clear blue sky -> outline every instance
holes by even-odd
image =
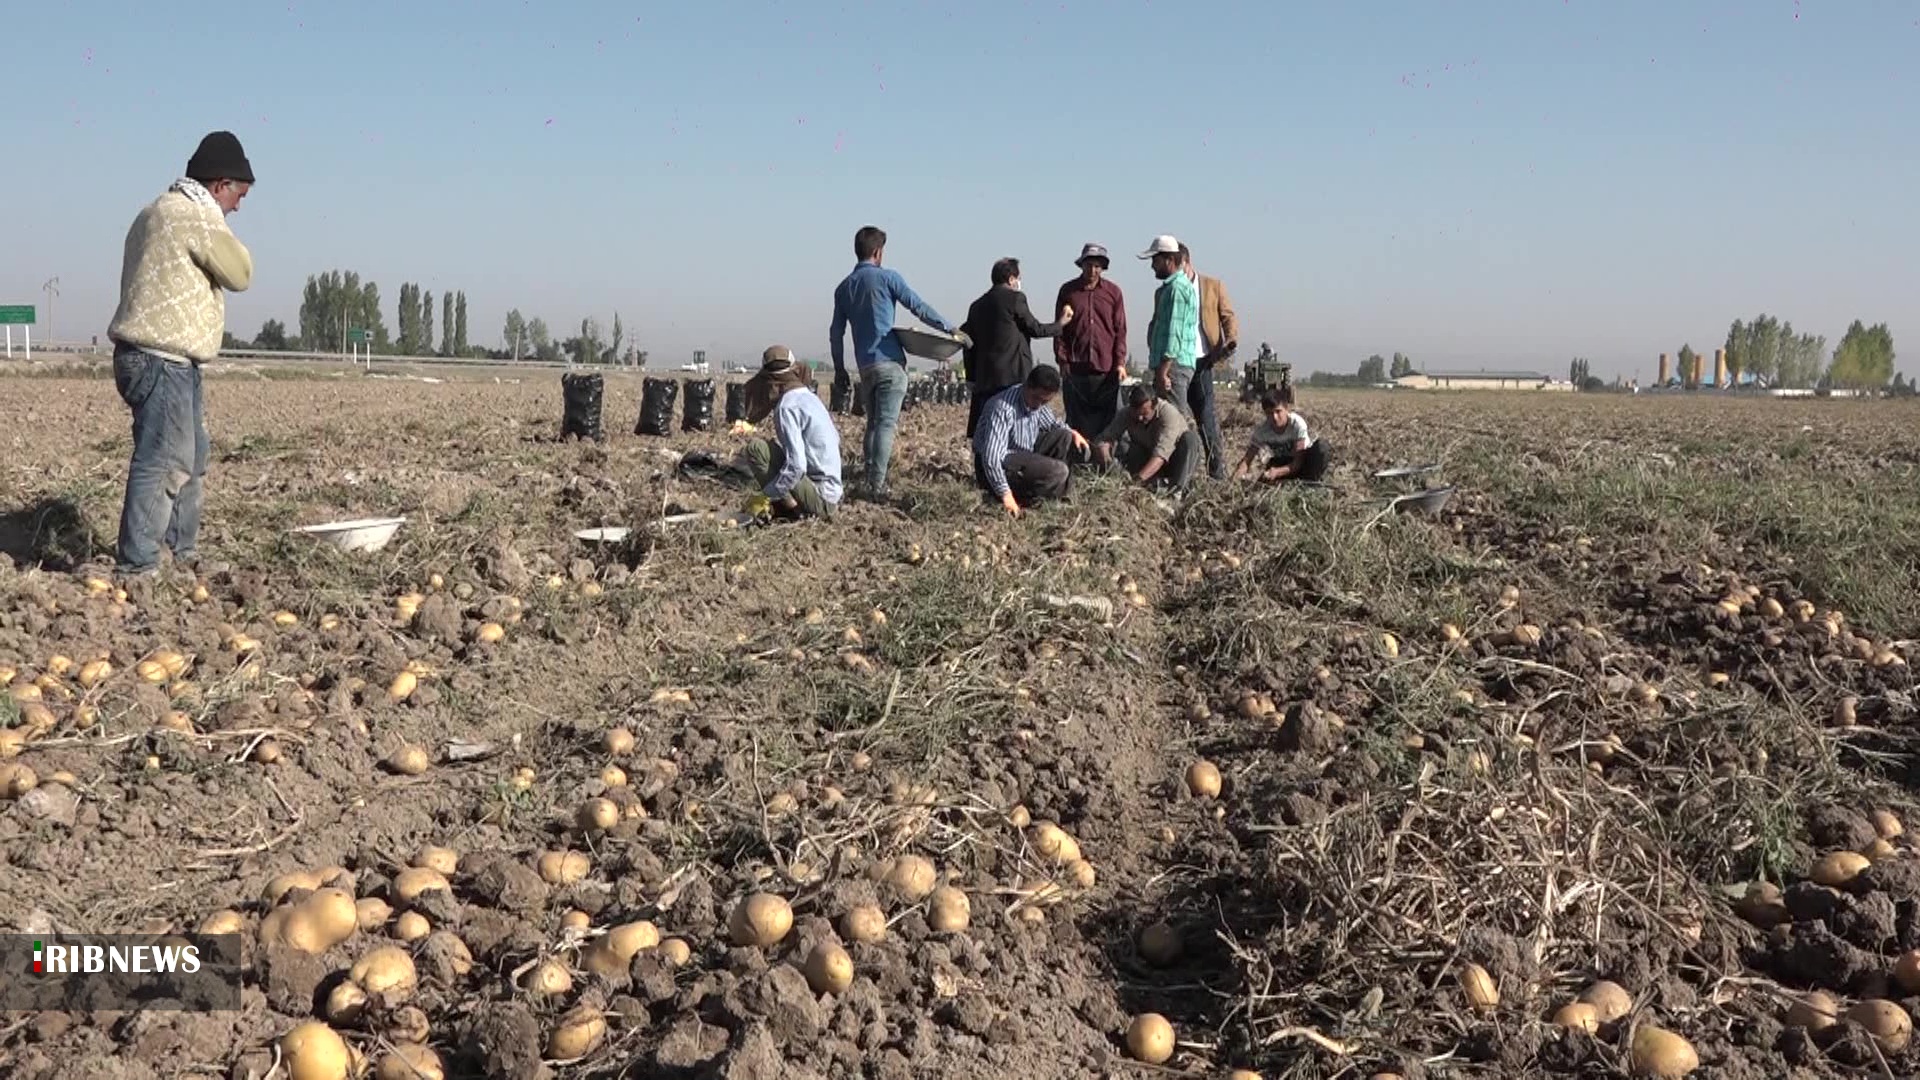
[[[39,284],[59,275],[58,336],[103,333],[115,303],[122,237],[133,214],[176,176],[202,133],[227,127],[242,137],[260,181],[232,225],[256,254],[255,288],[230,302],[230,329],[249,338],[268,316],[293,324],[306,275],[340,266],[380,282],[389,327],[402,281],[469,293],[472,340],[495,344],[508,307],[544,317],[559,337],[618,312],[656,361],[749,356],[775,340],[824,357],[832,288],[852,263],[851,234],[870,221],[891,233],[888,261],[956,322],[1001,254],[1022,257],[1030,293],[1049,301],[1084,240],[1109,245],[1143,345],[1153,279],[1136,255],[1157,232],[1177,233],[1234,294],[1247,349],[1267,340],[1302,366],[1349,370],[1369,352],[1403,351],[1429,366],[1527,366],[1562,375],[1574,354],[1647,380],[1658,352],[1720,344],[1730,320],[1766,311],[1837,340],[1850,318],[1890,322],[1908,372],[1920,359],[1920,4],[1909,0],[1615,0],[1319,3],[1159,0],[615,3],[438,2],[229,4],[26,0],[8,6],[0,96],[8,105],[0,302],[45,302]]]

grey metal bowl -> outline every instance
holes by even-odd
[[[896,327],[892,332],[904,351],[910,355],[937,361],[946,361],[951,359],[972,343],[964,334],[946,334],[938,331]]]
[[[1456,489],[1452,486],[1429,489],[1396,498],[1393,503],[1393,510],[1402,513],[1420,513],[1430,515],[1437,514],[1450,500]]]

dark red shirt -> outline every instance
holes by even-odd
[[[1124,367],[1127,354],[1127,327],[1123,293],[1117,285],[1103,277],[1097,286],[1090,288],[1077,276],[1063,285],[1058,292],[1054,314],[1056,321],[1064,307],[1070,304],[1074,310],[1074,319],[1061,330],[1054,340],[1055,361],[1064,374],[1105,374]]]

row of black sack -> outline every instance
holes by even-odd
[[[564,409],[561,437],[604,441],[602,420],[603,378],[599,373],[567,373],[562,377]],[[672,378],[646,377],[643,382],[642,403],[635,435],[666,436],[671,433],[674,405],[684,381]],[[712,379],[684,380],[685,393],[680,430],[687,432],[705,432],[713,427],[716,386]],[[903,402],[903,410],[922,404],[959,404],[967,401],[968,389],[964,383],[923,380],[911,382]],[[865,411],[849,384],[836,380],[831,386],[829,407],[832,412],[861,416]],[[737,382],[726,383],[724,418],[728,425],[746,419],[745,384]]]

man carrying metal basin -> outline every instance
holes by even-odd
[[[222,130],[206,136],[187,164],[186,174],[138,214],[125,239],[120,302],[109,328],[117,390],[132,413],[133,446],[117,546],[117,562],[122,573],[139,574],[155,570],[163,542],[179,566],[195,562],[203,489],[210,449],[203,411],[201,365],[217,356],[225,334],[225,291],[245,291],[254,272],[250,253],[225,223],[249,192],[255,176],[236,136]]]
[[[886,500],[888,472],[899,415],[909,381],[905,349],[894,333],[895,305],[904,305],[923,322],[951,334],[955,327],[911,290],[901,274],[882,265],[887,234],[873,225],[858,230],[854,243],[857,265],[835,290],[829,342],[837,379],[846,379],[845,338],[850,329],[860,378],[859,399],[865,414],[863,457],[867,499]]]

